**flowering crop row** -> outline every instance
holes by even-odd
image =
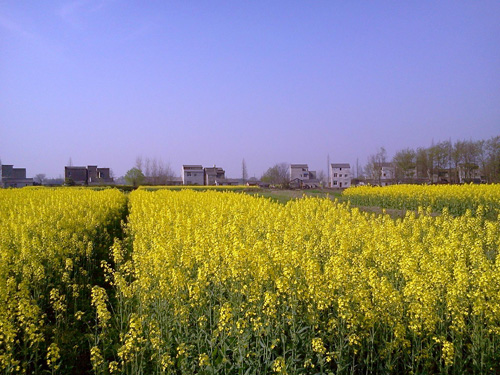
[[[470,214],[452,218],[447,212],[435,218],[422,211],[394,221],[387,215],[371,215],[327,199],[306,198],[279,205],[265,199],[232,193],[159,190],[155,192],[137,191],[130,194],[128,240],[113,245],[114,270],[107,264],[107,276],[116,293],[116,305],[111,313],[102,289],[96,289],[93,295],[100,327],[100,340],[91,351],[95,372],[151,373],[457,373],[500,372],[500,291],[499,222]]]
[[[24,189],[0,190],[0,373],[41,373],[47,371],[69,373],[78,370],[90,369],[88,343],[88,323],[94,320],[90,300],[92,286],[104,282],[99,259],[105,257],[114,237],[120,229],[120,222],[124,216],[126,208],[126,197],[117,190],[109,190],[97,192],[83,189],[63,189],[25,188]]]
[[[462,215],[469,209],[475,214],[479,206],[483,212],[491,217],[496,218],[500,211],[500,184],[490,185],[471,185],[432,185],[428,186],[418,185],[395,185],[383,187],[378,187],[364,186],[346,189],[342,195],[348,199],[352,204],[366,206],[380,206],[385,208],[389,208],[409,210],[416,210],[420,207],[429,207],[434,211],[441,212],[445,207],[452,215]]]

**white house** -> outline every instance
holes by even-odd
[[[332,163],[330,166],[330,187],[337,188],[347,188],[351,186],[351,171],[349,163]]]
[[[204,168],[200,165],[183,165],[181,173],[182,181],[182,185],[204,185]]]

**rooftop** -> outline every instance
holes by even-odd
[[[182,169],[203,169],[202,165],[183,165]]]

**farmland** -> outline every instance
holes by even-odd
[[[500,294],[499,219],[490,215],[498,202],[496,186],[489,186],[487,209],[477,190],[467,187],[447,199],[448,205],[419,207],[412,200],[413,192],[393,200],[406,199],[408,211],[402,219],[362,212],[351,203],[310,196],[281,203],[267,197],[231,192],[160,189],[156,191],[138,190],[126,195],[114,190],[93,191],[82,189],[29,189],[0,191],[1,257],[0,366],[4,373],[72,372],[80,362],[82,372],[135,374],[250,373],[326,374],[369,373],[491,373],[500,372]]]
[[[415,185],[395,185],[383,187],[377,187],[365,186],[346,189],[341,196],[355,205],[370,206],[378,206],[386,208],[409,210],[416,210],[420,207],[425,207],[436,212],[440,212],[445,209],[450,213],[454,215],[464,215],[468,209],[475,214],[480,207],[481,212],[494,219],[500,214],[500,185],[433,185],[429,186]]]
[[[91,370],[89,360],[88,323],[94,316],[90,298],[92,287],[104,283],[99,263],[106,258],[114,237],[119,236],[121,223],[126,211],[126,197],[115,189],[98,192],[84,189],[46,189],[26,188],[17,190],[0,190],[0,370],[4,373],[43,373],[48,371],[65,373],[78,372],[77,368]]]

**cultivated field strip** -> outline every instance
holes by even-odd
[[[417,214],[408,212],[404,219],[393,220],[387,215],[367,214],[327,199],[306,198],[279,205],[266,199],[232,193],[159,190],[155,192],[137,191],[130,194],[127,239],[113,246],[114,263],[106,266],[108,280],[114,289],[116,304],[111,311],[99,288],[94,295],[100,329],[98,341],[92,350],[94,369],[97,373],[118,372],[130,374],[145,373],[229,373],[234,374],[297,373],[500,373],[500,241],[498,220],[485,220],[481,213],[453,217],[445,211],[438,217],[429,216],[423,209]]]
[[[126,212],[126,197],[117,190],[93,191],[85,189],[71,188],[48,189],[44,188],[0,189],[0,371],[4,373],[79,373],[91,370],[89,344],[92,332],[89,325],[96,320],[90,297],[92,286],[104,283],[100,261],[108,258],[108,252],[114,237],[120,234],[120,223]]]
[[[382,187],[363,186],[346,189],[341,195],[348,199],[352,204],[362,206],[377,206],[388,208],[410,210],[416,210],[420,207],[425,207],[435,212],[442,212],[445,208],[450,213],[454,215],[464,215],[468,209],[473,213],[485,214],[490,218],[496,219],[500,212],[500,184],[488,185],[477,185],[470,184],[466,185],[394,185]]]

